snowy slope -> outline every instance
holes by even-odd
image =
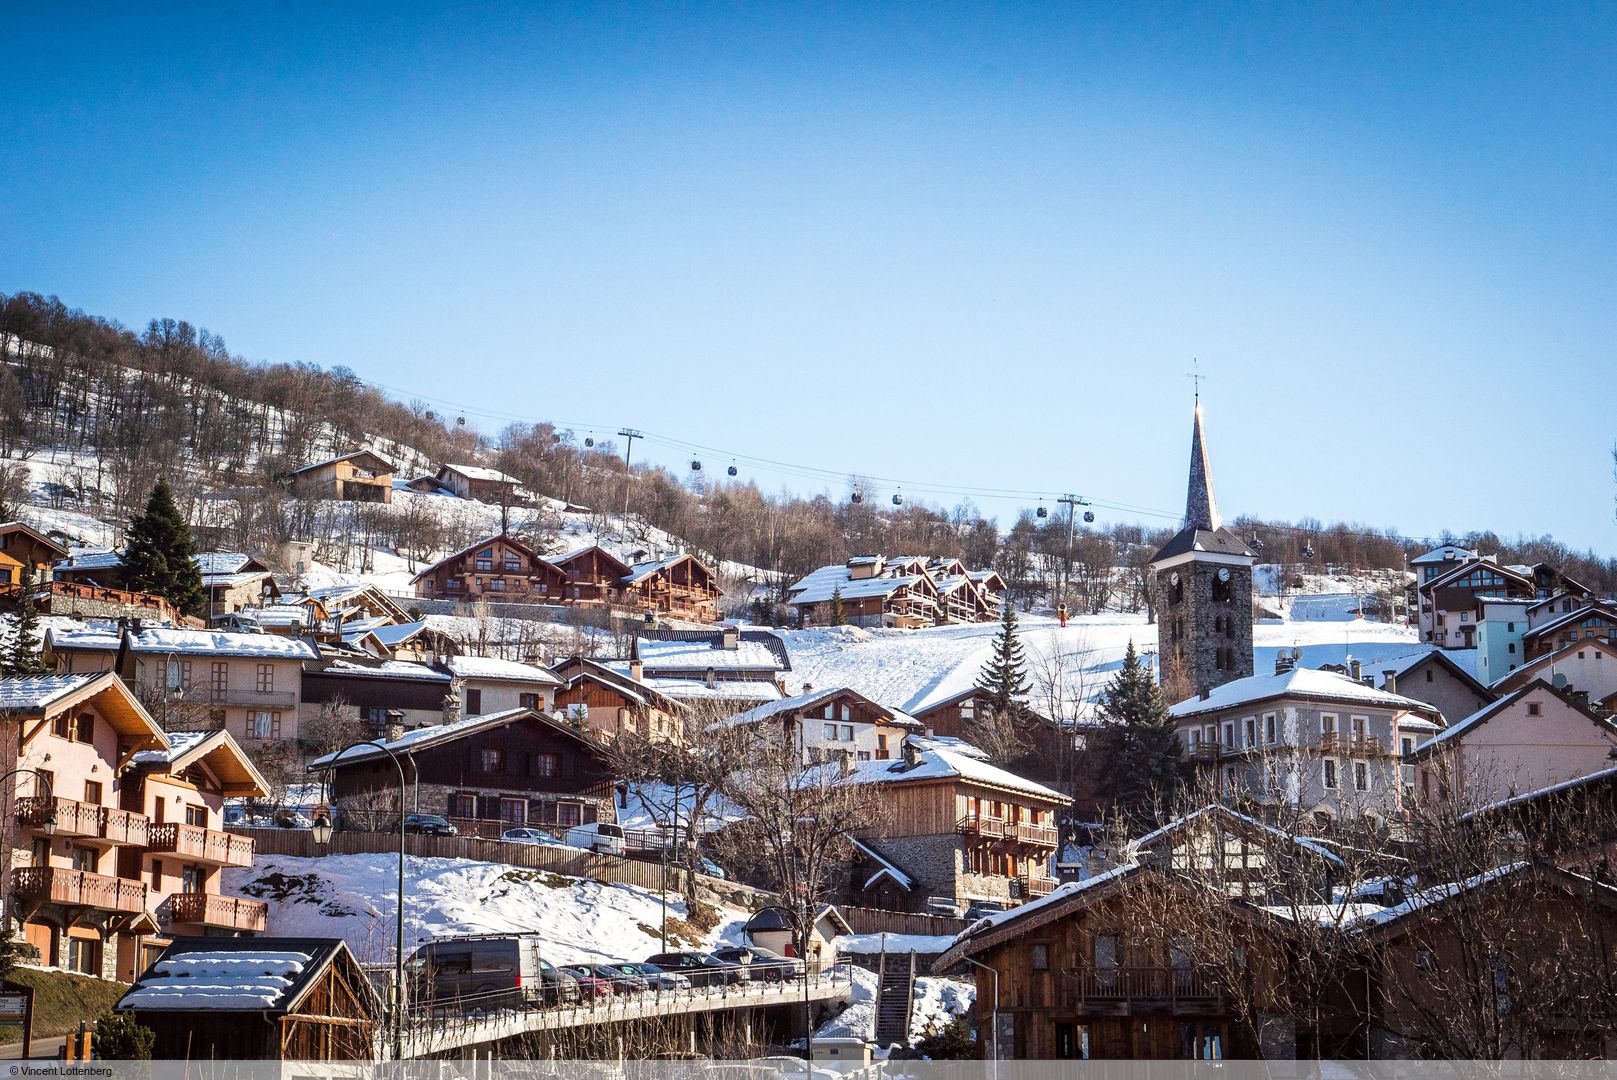
[[[640,888],[468,860],[411,857],[407,862],[405,918],[406,952],[431,939],[474,933],[520,931],[538,933],[545,957],[555,963],[642,959],[660,950],[660,894]],[[391,854],[333,855],[319,859],[261,855],[252,867],[225,870],[224,892],[269,900],[268,935],[341,936],[364,962],[390,960],[396,908],[397,858]],[[670,948],[737,940],[746,914],[721,908],[719,925],[696,941],[670,939]],[[688,911],[681,896],[669,894],[669,917],[683,919]]]
[[[974,982],[948,978],[921,976],[916,979],[909,1042],[914,1042],[939,1030],[952,1020],[969,1013],[975,998]],[[853,984],[849,1006],[817,1029],[816,1038],[854,1037],[873,1040],[875,1024],[875,999],[879,979],[875,973],[855,966],[852,970]]]

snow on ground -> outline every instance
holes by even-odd
[[[788,694],[800,692],[805,682],[817,688],[849,686],[880,703],[914,713],[970,688],[991,653],[998,623],[981,623],[914,630],[874,629],[847,626],[778,631],[786,642],[793,669],[786,674]],[[1042,704],[1041,670],[1060,666],[1067,700],[1092,700],[1120,666],[1130,640],[1142,654],[1155,654],[1158,630],[1141,615],[1109,613],[1071,618],[1064,629],[1055,618],[1034,614],[1020,617],[1019,632],[1026,653],[1035,706]],[[1309,618],[1256,625],[1254,632],[1256,673],[1272,672],[1279,651],[1300,648],[1304,666],[1315,667],[1357,657],[1373,672],[1375,663],[1422,650],[1413,628],[1346,616],[1339,619]]]
[[[432,939],[476,933],[523,931],[539,935],[544,957],[556,963],[639,960],[660,951],[660,894],[640,888],[472,860],[411,857],[406,866],[405,940],[407,952]],[[388,854],[331,855],[318,859],[260,855],[253,867],[225,870],[224,892],[269,900],[267,935],[343,937],[363,962],[390,960],[396,908],[397,856]],[[704,946],[737,939],[746,914],[721,908],[721,923],[701,939]],[[668,917],[683,919],[687,912],[683,898],[669,894]]]
[[[916,979],[909,1039],[912,1043],[941,1029],[952,1020],[969,1013],[975,998],[974,982],[947,978],[923,976]],[[853,966],[850,1002],[844,1010],[823,1024],[816,1032],[815,1038],[841,1038],[852,1037],[873,1040],[875,1024],[875,1001],[879,979],[875,972]]]
[[[912,952],[924,954],[942,953],[948,949],[955,939],[954,935],[927,935],[887,933],[841,935],[834,939],[834,946],[839,954],[875,955],[884,952]]]

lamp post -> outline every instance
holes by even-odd
[[[398,1061],[402,1057],[404,944],[404,893],[406,852],[405,815],[406,783],[401,762],[396,754],[383,743],[375,740],[368,740],[352,744],[335,754],[327,766],[334,779],[337,762],[350,751],[362,747],[372,747],[386,754],[397,770],[399,783],[399,853],[397,875],[397,891],[394,978],[390,995],[391,1022],[394,1060]],[[330,842],[333,826],[329,817],[322,815],[313,822],[311,830],[315,844],[322,847]]]
[[[999,986],[999,972],[994,968],[977,960],[962,956],[962,960],[975,967],[989,972],[993,977],[993,1003],[992,1007],[990,1043],[993,1055],[993,1077],[997,1080],[998,1071],[997,1067],[999,1058],[998,1025],[1000,997]]]

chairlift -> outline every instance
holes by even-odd
[[[690,463],[690,470],[695,473],[700,473],[704,467],[701,461],[693,459]]]
[[[584,446],[587,448],[593,448],[595,444],[593,437],[586,437],[584,441]]]
[[[1251,537],[1249,547],[1256,552],[1261,552],[1264,546],[1262,541],[1258,535],[1254,532]]]
[[[727,469],[728,476],[735,477],[738,475],[738,467],[732,462]]]
[[[1306,542],[1302,552],[1303,557],[1307,559],[1312,559],[1316,555],[1311,540]]]
[[[1085,523],[1092,523],[1096,520],[1094,512],[1091,510],[1086,510],[1083,515],[1083,519]]]
[[[851,502],[857,504],[862,502],[864,497],[862,492],[858,490],[854,490],[851,494],[850,498]]]
[[[1037,506],[1035,513],[1036,518],[1043,519],[1048,518],[1048,509],[1042,504]]]
[[[463,415],[457,417],[456,424],[460,427],[466,427],[466,417]]]

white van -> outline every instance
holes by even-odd
[[[620,825],[614,823],[598,822],[575,826],[569,829],[564,839],[567,845],[606,854],[624,855],[626,847],[626,840],[624,831]]]

